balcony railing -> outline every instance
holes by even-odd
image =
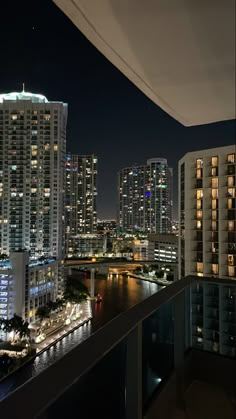
[[[183,364],[187,351],[196,348],[213,352],[234,358],[236,353],[235,340],[226,334],[227,330],[234,331],[236,324],[235,314],[220,311],[225,297],[227,303],[229,294],[234,305],[235,303],[236,281],[189,276],[173,283],[115,318],[56,362],[20,387],[0,403],[0,417],[22,417],[21,405],[26,402],[28,407],[24,409],[24,419],[36,417],[57,417],[61,409],[69,409],[74,402],[78,411],[78,417],[89,417],[90,405],[94,404],[103,418],[122,419],[141,419],[144,413],[148,417],[148,411],[154,399],[158,398],[167,381],[176,373],[175,399],[181,398]],[[219,287],[219,304],[217,309],[209,309],[206,298],[216,304],[217,300],[209,294]],[[200,289],[203,301],[196,305],[193,301]],[[100,403],[96,405],[98,398]]]

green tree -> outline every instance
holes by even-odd
[[[79,281],[76,277],[70,276],[66,278],[64,289],[64,294],[63,296],[65,301],[71,303],[78,304],[85,300],[86,300],[89,295],[89,293],[87,287]]]
[[[149,267],[146,265],[144,265],[143,268],[143,273],[147,273],[145,274],[149,273]]]
[[[38,316],[39,317],[41,321],[46,318],[49,318],[50,316],[50,308],[46,305],[44,306],[38,307],[37,311],[36,312],[36,316]]]
[[[155,275],[156,277],[161,279],[162,278],[164,277],[164,271],[156,271]]]
[[[15,332],[14,333],[14,337],[15,339],[15,334],[19,335],[20,340],[27,338],[27,340],[30,336],[30,333],[29,326],[28,322],[23,320],[22,317],[19,316],[15,314],[14,315],[11,319],[8,319],[1,321],[1,326],[3,330],[7,333]]]
[[[23,321],[19,330],[18,331],[18,335],[19,333],[20,340],[28,340],[30,337],[30,332],[29,325],[27,321]]]

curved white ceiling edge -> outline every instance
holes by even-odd
[[[227,0],[228,7],[221,8],[222,0],[203,0],[200,9],[196,8],[196,0],[188,0],[187,10],[185,0],[168,0],[150,0],[149,4],[141,0],[53,0],[56,5],[64,12],[94,46],[150,99],[175,119],[186,126],[199,125],[235,118],[235,40],[234,36],[235,30],[234,14],[235,10],[234,0]]]

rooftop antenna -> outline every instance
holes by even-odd
[[[23,89],[22,91],[24,94],[25,90],[25,83],[23,81]]]

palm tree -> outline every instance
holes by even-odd
[[[21,340],[26,339],[24,340],[29,340],[30,336],[30,334],[29,323],[26,321],[22,321],[21,327],[20,328],[18,332],[19,334],[19,336]]]
[[[4,331],[4,332],[9,333],[13,332],[14,333],[13,337],[13,341],[15,337],[15,334],[18,334],[21,341],[24,338],[29,338],[30,336],[30,331],[28,326],[29,326],[28,322],[23,320],[22,317],[19,316],[15,314],[14,315],[11,319],[1,319],[1,326]]]
[[[64,289],[64,294],[63,296],[65,301],[71,303],[78,304],[86,300],[89,295],[89,293],[87,287],[79,281],[76,277],[70,276],[66,279]]]

